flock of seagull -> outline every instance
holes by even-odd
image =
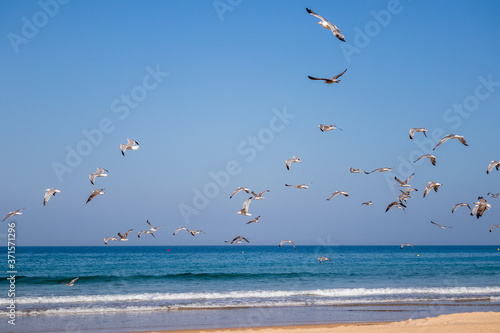
[[[411,187],[410,182],[414,174],[403,180],[393,177],[399,186],[404,188],[399,196],[387,206],[385,213],[394,207],[405,211],[407,199],[412,198],[411,193],[419,190]],[[270,191],[267,190],[257,193],[245,187],[237,187],[229,198],[232,198],[238,193],[242,191],[252,195],[244,201],[242,209],[235,213],[245,216],[251,216],[249,209],[251,201],[264,199],[263,195]],[[484,197],[480,196],[472,209],[468,203],[456,203],[452,209],[453,214],[458,207],[467,207],[471,211],[470,215],[474,215],[479,219],[491,206]],[[345,43],[345,38],[338,27],[310,9],[305,8],[309,14],[321,20],[317,23],[324,28],[331,30],[335,37]],[[127,150],[139,150],[139,142],[128,138],[126,144],[120,144],[121,153],[124,157]],[[462,135],[450,134],[442,138],[433,149],[434,150],[449,140],[456,139],[464,145],[469,146]],[[104,238],[104,245],[111,241],[128,241],[128,235],[135,229],[130,229],[123,233],[117,232],[118,238],[114,236]],[[330,78],[307,77],[312,80],[323,80],[325,84],[340,83],[340,77],[346,73],[346,70]],[[163,226],[153,226],[147,219],[148,229],[138,231],[138,239],[144,234],[148,234],[156,238],[154,233]],[[89,175],[90,182],[94,186],[96,178],[107,177],[108,170],[98,167],[96,172]],[[424,199],[433,189],[436,193],[442,184],[432,181],[427,183],[423,195]],[[377,172],[389,172],[393,168],[385,167],[379,168],[369,172],[349,167],[350,173],[360,173],[371,174]],[[43,203],[44,207],[51,197],[62,191],[54,188],[45,189]],[[409,136],[412,141],[417,132],[427,137],[425,127],[410,128]],[[191,230],[185,227],[179,227],[172,232],[174,236],[180,231],[185,231],[194,236],[204,232],[200,230]],[[332,124],[328,125],[318,124],[322,133],[338,129],[343,130],[337,126]],[[303,163],[297,156],[285,160],[286,169],[290,170],[292,163]],[[87,200],[87,204],[97,196],[106,194],[103,189],[93,190]],[[490,161],[486,173],[489,174],[493,169],[500,170],[500,161]],[[244,241],[249,243],[248,239],[242,236],[237,236],[231,240],[224,242],[232,244],[240,244]],[[427,157],[434,167],[436,163],[436,157],[431,154],[424,154],[416,159],[414,163]],[[23,208],[8,213],[2,221],[3,222],[15,215],[22,215]],[[338,195],[348,196],[348,192],[336,190],[325,200],[330,200]],[[285,186],[300,189],[306,189],[312,184],[285,184]],[[296,251],[295,243],[290,240],[284,240],[279,243],[278,248],[289,242]],[[453,227],[445,226],[429,221],[440,229],[448,229]],[[319,257],[318,262],[331,261],[329,257]],[[259,216],[245,223],[250,224],[259,222]],[[58,282],[69,286],[73,286],[78,277],[68,283]],[[414,248],[412,244],[404,243],[400,245],[401,251],[405,246]],[[500,193],[489,193],[487,194],[493,198],[498,198]],[[368,206],[373,205],[373,201],[367,201],[360,204]],[[500,225],[494,225],[489,229],[490,233],[496,227],[500,228]]]

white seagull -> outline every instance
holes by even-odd
[[[258,194],[257,194],[253,191],[251,191],[252,195],[254,195],[254,200],[259,200],[264,199],[263,194],[267,192],[271,192],[268,190],[264,190],[266,191],[263,191]]]
[[[495,225],[491,226],[491,228],[489,230],[489,232],[493,232],[491,231],[496,227],[500,228],[500,225]]]
[[[487,203],[487,202],[481,195],[476,203],[475,201],[475,205],[470,215],[472,215],[472,217],[475,213],[478,220],[482,215],[483,215],[485,211],[493,207],[492,206],[492,205]]]
[[[434,155],[430,154],[425,154],[421,156],[414,161],[414,163],[415,163],[421,159],[424,158],[429,158],[433,166],[434,165],[435,167],[436,163],[436,157]]]
[[[468,146],[467,142],[466,141],[463,136],[453,134],[449,134],[442,138],[433,149],[434,150],[439,146],[450,139],[458,139],[463,145]]]
[[[285,186],[290,187],[295,187],[299,189],[306,189],[308,188],[310,184],[301,184],[295,185],[285,184]]]
[[[430,221],[431,223],[437,226],[441,229],[444,229],[451,228],[453,227],[446,226],[442,226],[439,224],[432,221]]]
[[[255,218],[246,223],[247,224],[256,223],[260,222],[259,221],[260,216],[259,216]]]
[[[367,174],[368,174],[367,172],[361,169],[357,168],[357,169],[350,167],[349,168],[350,172],[353,173],[359,173],[363,172]]]
[[[176,229],[175,230],[173,233],[174,236],[178,231],[183,230],[187,230],[185,231],[190,232],[190,230],[188,228],[184,227],[180,227]]]
[[[321,264],[323,261],[328,261],[332,262],[330,258],[328,257],[319,257],[318,259]]]
[[[489,195],[493,198],[498,198],[500,195],[500,193],[496,193],[496,194],[489,192],[486,194]]]
[[[139,144],[137,141],[130,139],[127,138],[127,144],[120,144],[120,147],[122,155],[125,156],[125,150],[138,150],[139,148]]]
[[[329,196],[331,197],[329,197],[325,200],[329,200],[336,196],[341,194],[342,195],[346,196],[347,198],[348,194],[348,193],[344,191],[336,191]]]
[[[436,193],[438,190],[439,186],[442,186],[442,184],[435,182],[428,182],[426,188],[425,188],[423,197],[425,198],[425,197],[433,188]]]
[[[296,250],[296,248],[294,242],[290,240],[284,240],[282,241],[281,241],[278,247],[280,247],[285,243],[291,243],[295,250]]]
[[[248,244],[249,242],[245,237],[241,236],[238,236],[236,237],[231,241],[224,241],[226,242],[230,242],[231,244],[235,243],[238,244],[242,243],[243,240],[247,242]]]
[[[150,227],[149,231],[150,230],[154,232],[159,231],[157,230],[163,226],[164,225],[156,226],[158,227],[153,227],[153,226],[147,219],[147,223]]]
[[[410,128],[409,135],[411,140],[412,140],[415,133],[416,132],[422,132],[426,138],[427,136],[426,134],[427,130],[425,128],[421,127],[417,128]]]
[[[46,192],[44,196],[44,198],[43,205],[47,205],[46,204],[49,200],[51,196],[55,196],[55,194],[61,192],[61,191],[54,188],[50,188],[45,190]]]
[[[92,185],[94,185],[94,181],[96,177],[105,177],[109,174],[105,174],[104,172],[109,172],[108,170],[98,167],[96,172],[89,175],[89,178]]]
[[[314,80],[321,80],[325,81],[324,83],[328,84],[337,83],[338,83],[342,80],[338,79],[338,78],[342,76],[347,70],[347,69],[341,73],[331,78],[320,78],[309,76],[308,77],[309,79]]]
[[[294,156],[290,159],[286,159],[286,166],[287,170],[290,170],[291,163],[296,162],[297,162],[301,163],[302,162],[298,157]]]
[[[250,193],[251,190],[245,187],[237,187],[233,192],[230,197],[231,198],[235,195],[241,191],[245,191],[246,193]]]
[[[403,243],[403,245],[402,243],[400,249],[402,250],[404,246],[411,246],[413,248],[415,247],[411,244],[407,243]]]
[[[129,230],[122,235],[122,234],[118,232],[117,235],[118,235],[120,239],[118,240],[123,241],[127,241],[130,239],[127,239],[128,235],[133,229],[131,229]]]
[[[368,202],[364,202],[360,205],[373,205],[373,202],[371,201],[366,201]]]
[[[494,167],[498,171],[500,167],[500,161],[491,161],[488,166],[486,173],[489,174],[489,173]]]
[[[398,201],[393,201],[395,202],[390,203],[386,209],[385,212],[386,212],[392,208],[393,207],[399,208],[400,209],[404,211],[404,207],[405,209],[406,207],[402,202]]]
[[[143,230],[138,233],[138,238],[140,238],[140,237],[143,233],[150,234],[155,238],[156,238],[152,231],[148,230]]]
[[[247,215],[245,216],[250,216],[252,215],[248,213],[248,209],[252,199],[252,197],[250,197],[244,202],[243,207],[240,211],[236,212],[236,214]]]
[[[454,205],[452,209],[452,213],[454,213],[454,212],[457,208],[461,206],[465,206],[469,208],[469,210],[472,210],[468,203],[458,203]]]
[[[21,209],[9,212],[6,216],[2,221],[3,222],[9,218],[15,215],[22,215],[21,210],[25,209],[23,208]]]
[[[414,175],[414,173],[412,174],[407,178],[406,179],[404,182],[400,180],[396,177],[394,177],[395,179],[399,184],[398,186],[403,187],[411,187],[411,185],[409,185],[409,181],[411,181],[411,180]]]
[[[71,287],[72,286],[74,286],[75,281],[79,279],[79,277],[75,278],[68,283],[58,281],[59,284],[64,284]]]
[[[338,129],[342,131],[343,130],[339,127],[336,127],[338,126],[332,124],[328,125],[319,124],[319,127],[322,132],[329,131],[333,130]]]
[[[193,236],[194,236],[201,233],[206,233],[204,232],[203,231],[198,229],[199,230],[189,230],[189,233]]]
[[[100,189],[92,191],[91,195],[89,196],[87,201],[86,204],[88,204],[88,202],[92,200],[92,199],[98,195],[102,195],[106,194],[104,192],[103,193],[104,189]]]
[[[345,42],[345,38],[342,34],[340,30],[332,23],[328,21],[324,18],[308,8],[306,8],[307,12],[311,15],[315,16],[321,20],[321,21],[317,23],[320,24],[323,28],[330,29],[335,36],[340,40],[344,42]]]
[[[115,241],[119,240],[115,237],[105,237],[104,240],[104,244],[107,245],[108,241]]]
[[[374,170],[370,172],[368,172],[364,171],[365,174],[370,174],[376,172],[388,172],[392,170],[392,168],[388,167],[381,167],[383,168],[379,168]]]

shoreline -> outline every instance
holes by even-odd
[[[476,312],[445,314],[434,317],[428,317],[420,319],[409,319],[405,321],[373,322],[345,323],[320,324],[304,325],[292,325],[253,327],[217,328],[203,329],[162,330],[146,331],[152,333],[258,333],[327,333],[332,332],[337,333],[397,333],[406,332],[410,333],[417,332],[441,333],[445,332],[471,332],[492,333],[500,331],[500,312]],[[122,333],[142,332],[140,331],[123,331]]]

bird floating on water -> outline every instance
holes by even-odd
[[[104,189],[100,189],[92,191],[91,195],[88,198],[86,204],[90,201],[95,197],[98,195],[104,195],[105,193],[104,194]]]
[[[21,209],[9,212],[2,221],[3,222],[9,218],[15,215],[22,215],[21,211],[25,208],[23,208]]]
[[[433,149],[434,150],[439,146],[445,142],[451,139],[458,139],[463,145],[468,146],[467,142],[466,141],[463,136],[452,134],[448,134],[450,135],[447,135],[440,140]]]
[[[321,80],[325,81],[324,83],[328,84],[337,83],[338,83],[342,80],[338,79],[338,78],[342,76],[347,70],[347,69],[341,73],[331,78],[320,78],[309,76],[308,77],[309,79],[314,80]]]
[[[340,40],[344,42],[345,42],[345,38],[342,34],[340,30],[332,23],[328,21],[324,18],[308,8],[306,8],[306,10],[309,14],[314,16],[320,19],[321,21],[317,23],[320,24],[323,28],[330,29],[335,36]]]
[[[127,144],[120,144],[120,149],[123,156],[125,156],[125,150],[138,150],[139,148],[139,144],[137,141],[130,139],[127,138]]]
[[[109,174],[105,174],[104,172],[109,172],[108,170],[98,167],[96,172],[89,175],[89,178],[92,185],[94,185],[95,178],[98,177],[105,177]]]
[[[49,200],[51,196],[55,196],[55,194],[61,192],[61,191],[54,188],[50,188],[45,190],[46,192],[44,196],[43,206],[44,204],[44,207]]]

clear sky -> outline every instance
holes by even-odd
[[[485,174],[489,161],[500,160],[498,126],[500,119],[500,3],[496,1],[256,1],[228,0],[206,1],[8,1],[0,3],[1,68],[0,85],[2,149],[0,215],[25,207],[22,215],[6,221],[17,221],[17,245],[103,245],[102,238],[134,228],[129,242],[114,242],[107,246],[140,245],[220,245],[240,234],[256,245],[277,243],[286,238],[298,244],[381,245],[408,243],[434,245],[463,244],[500,244],[500,230],[488,231],[491,225],[500,223],[500,199],[486,198],[493,207],[478,220],[464,206],[451,213],[454,203],[466,202],[472,205],[478,196],[500,192],[500,171]],[[411,185],[419,190],[407,203],[406,211],[385,209],[399,194],[394,177],[404,178],[415,172]],[[248,217],[235,214],[250,195],[242,192],[229,199],[234,188],[244,185],[258,192],[270,189],[264,200],[251,202]],[[452,139],[436,149],[437,167],[427,161],[412,163],[419,155],[431,152],[438,139],[449,133],[463,135],[469,146]],[[345,36],[345,44],[316,23],[320,20],[306,13],[306,6],[337,25]],[[147,229],[146,220],[164,226],[155,236],[136,237],[138,230]],[[340,82],[330,85],[310,80],[306,76],[331,77],[347,69]],[[129,138],[139,141],[140,149],[121,155],[119,145]],[[393,167],[391,173],[352,174],[349,167],[371,170],[381,167]],[[109,176],[90,183],[88,177],[98,166],[109,170]],[[186,233],[171,234],[179,225],[207,232],[193,237]],[[444,184],[423,199],[424,187],[429,180]],[[62,190],[43,207],[44,190],[51,187]],[[429,130],[427,140],[420,132],[410,141],[409,128],[422,126]],[[85,204],[92,189],[105,188],[105,194]],[[318,124],[335,124],[344,130],[320,132]],[[286,170],[284,160],[295,155],[303,161]],[[308,189],[288,188],[284,184],[312,183]],[[350,195],[324,200],[337,190],[347,191]],[[443,231],[430,224],[431,220],[454,228]],[[6,241],[7,227],[3,221],[0,242]],[[260,215],[260,223],[246,225],[250,219]],[[374,206],[360,206],[371,199]]]

